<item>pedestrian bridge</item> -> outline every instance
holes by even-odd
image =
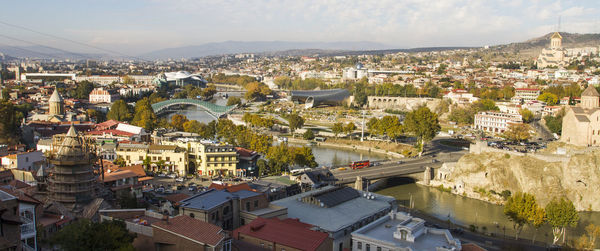
[[[202,109],[208,113],[208,114],[217,119],[221,117],[226,114],[230,113],[237,105],[227,106],[223,106],[212,103],[205,101],[193,99],[171,99],[153,104],[152,103],[152,108],[155,113],[158,114],[169,111],[169,107],[173,106],[182,105],[193,105]]]

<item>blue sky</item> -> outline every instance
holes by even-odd
[[[330,0],[301,1],[247,0],[234,1],[202,0],[104,0],[73,1],[57,0],[5,1],[0,21],[15,24],[100,47],[132,54],[142,53],[157,49],[231,40],[242,41],[373,41],[399,48],[438,46],[473,46],[490,45],[521,41],[543,35],[556,29],[559,15],[562,21],[561,31],[581,33],[600,33],[600,5],[597,0],[581,1],[537,0],[442,0],[435,1],[415,0],[340,1]],[[0,34],[55,47],[76,51],[95,52],[85,47],[0,24]],[[14,45],[19,43],[0,36],[0,45]]]

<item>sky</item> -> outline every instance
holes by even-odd
[[[348,41],[366,41],[382,43],[392,48],[407,48],[441,46],[482,46],[524,41],[557,30],[559,16],[561,20],[560,31],[576,33],[600,33],[600,5],[597,0],[566,1],[556,0],[380,0],[373,1],[299,0],[286,1],[258,0],[73,0],[25,0],[4,2],[0,21],[105,49],[135,55],[159,49],[225,41],[314,41],[325,42]],[[29,45],[33,43],[79,52],[99,52],[98,50],[0,23],[0,45]]]

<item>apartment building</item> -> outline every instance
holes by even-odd
[[[117,158],[122,157],[127,165],[143,164],[145,159],[149,158],[151,162],[151,169],[154,171],[158,171],[162,170],[171,173],[175,173],[180,176],[184,176],[188,174],[188,156],[185,149],[174,145],[134,144],[125,143],[118,145],[116,150]]]
[[[498,112],[480,112],[475,115],[474,121],[474,125],[475,129],[493,133],[502,133],[507,130],[510,124],[517,124],[523,122],[521,114],[510,114]]]
[[[106,90],[102,88],[95,88],[89,95],[89,101],[91,104],[106,103],[112,103],[119,99],[119,93],[115,91],[107,90]]]

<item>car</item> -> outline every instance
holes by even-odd
[[[156,176],[161,177],[166,177],[166,174],[162,173],[160,173]]]
[[[186,187],[182,185],[178,185],[180,186],[177,186],[177,190],[181,190]]]
[[[197,187],[193,186],[190,186],[188,189],[188,191],[193,192],[197,190]]]
[[[341,167],[337,169],[340,171],[343,171],[347,169],[345,167]]]
[[[164,187],[160,187],[155,190],[157,193],[164,193],[165,192],[165,188]]]
[[[165,194],[171,194],[175,192],[171,189],[167,189],[166,191],[165,189]]]
[[[177,182],[183,182],[184,180],[184,178],[183,177],[179,177],[174,180]]]
[[[169,174],[168,177],[172,178],[176,178],[178,176],[175,174]]]

